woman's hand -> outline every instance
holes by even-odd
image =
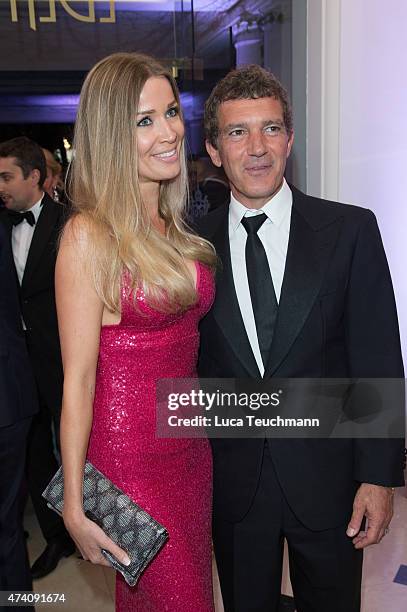
[[[102,553],[100,549],[105,549],[115,556],[119,562],[126,566],[130,564],[130,559],[126,552],[123,550],[109,538],[97,524],[89,519],[83,513],[73,516],[63,515],[65,525],[81,554],[84,560],[87,560],[93,563],[111,567],[109,562]]]

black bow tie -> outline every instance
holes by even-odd
[[[19,224],[25,219],[30,226],[32,227],[35,225],[36,221],[35,222],[35,217],[32,211],[28,211],[24,212],[23,213],[12,210],[8,210],[8,214],[11,219],[13,226],[15,226]]]

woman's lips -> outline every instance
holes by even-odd
[[[153,155],[154,158],[166,163],[173,162],[178,160],[178,153],[177,149],[171,149],[171,150],[159,153]]]

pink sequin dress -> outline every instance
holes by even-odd
[[[118,572],[116,580],[116,610],[120,612],[213,612],[211,562],[211,525],[212,465],[210,447],[207,439],[156,439],[155,386],[156,380],[162,378],[194,377],[199,343],[198,323],[213,302],[214,286],[212,274],[204,265],[197,263],[197,290],[199,298],[195,306],[180,314],[163,314],[146,305],[142,290],[136,293],[139,310],[135,309],[125,281],[122,288],[121,319],[120,324],[103,326],[101,332],[93,421],[88,451],[88,459],[137,503],[166,527],[169,533],[169,540],[145,571],[136,587],[129,587]]]

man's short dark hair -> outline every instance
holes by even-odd
[[[251,64],[231,71],[215,86],[206,102],[204,120],[205,136],[212,146],[217,147],[217,140],[219,135],[218,116],[219,106],[224,102],[234,100],[256,99],[270,97],[280,101],[282,105],[284,122],[287,133],[291,135],[293,128],[292,109],[287,91],[276,77],[269,71],[255,64]]]
[[[40,146],[32,140],[26,137],[17,137],[10,140],[0,143],[0,158],[12,157],[16,159],[16,164],[21,168],[23,176],[26,179],[29,175],[31,171],[35,169],[39,171],[40,177],[38,185],[41,189],[46,178],[46,162],[44,154]]]

